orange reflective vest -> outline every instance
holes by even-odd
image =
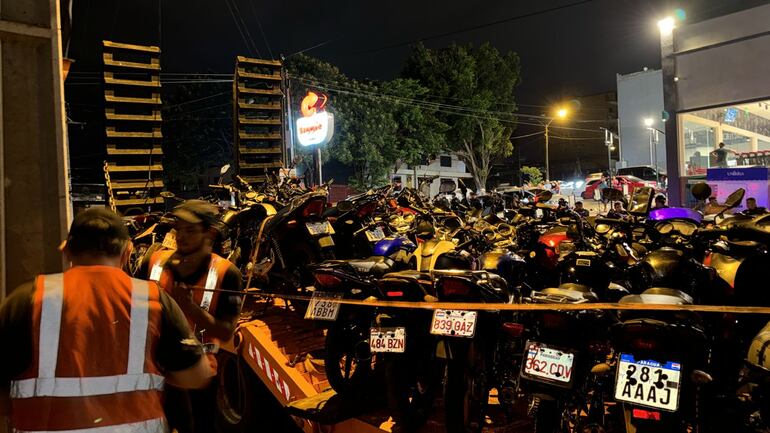
[[[212,253],[208,272],[203,274],[199,280],[195,283],[192,293],[192,300],[204,310],[212,314],[216,311],[216,307],[223,279],[230,265],[229,261],[221,257],[216,254]],[[171,258],[175,251],[171,250],[164,250],[156,252],[152,255],[149,263],[150,275],[150,280],[158,282],[161,288],[170,293],[174,283],[174,276],[172,271],[166,265],[169,259]],[[188,318],[191,329],[196,330],[195,324]],[[213,340],[205,338],[205,333],[203,333],[203,343],[208,342]]]
[[[42,432],[57,431],[95,433],[119,432],[134,433],[162,433],[168,431],[160,397],[165,382],[154,357],[160,334],[161,308],[158,286],[146,281],[133,279],[117,268],[105,266],[78,266],[62,274],[40,275],[35,282],[32,316],[33,355],[31,364],[25,372],[11,382],[10,392],[11,406],[10,423],[14,432]]]

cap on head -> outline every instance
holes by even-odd
[[[188,200],[174,208],[172,213],[175,218],[193,224],[202,224],[206,227],[210,227],[216,223],[218,211],[216,207],[208,202],[201,200]]]
[[[108,256],[112,257],[120,255],[130,237],[127,227],[119,215],[107,208],[92,208],[79,213],[74,219],[70,228],[66,244],[67,250],[74,255],[87,254]]]

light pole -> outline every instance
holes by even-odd
[[[552,122],[557,118],[562,119],[566,118],[568,111],[564,108],[559,108],[556,112],[556,117],[549,117],[547,122],[543,123],[544,127],[545,147],[545,180],[550,182],[550,174],[549,151],[549,127]]]
[[[657,157],[657,153],[658,133],[666,134],[658,129],[653,127],[654,121],[653,119],[648,117],[643,120],[644,124],[649,132],[650,161],[650,165],[651,165],[655,168],[656,178],[656,183],[659,183],[659,170]]]

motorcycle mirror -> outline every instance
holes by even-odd
[[[624,197],[622,191],[612,188],[606,188],[602,190],[603,197],[605,200],[612,201],[622,201]]]
[[[353,208],[353,203],[349,201],[345,200],[344,200],[337,202],[337,207],[340,212],[348,212],[352,210]]]
[[[225,165],[221,167],[220,171],[220,175],[224,176],[229,170],[231,166],[229,165],[231,164],[225,164]]]
[[[439,193],[448,193],[453,192],[456,188],[454,181],[450,180],[446,180],[441,182],[439,191],[441,192]]]
[[[728,209],[733,208],[739,205],[743,199],[745,193],[745,189],[739,188],[728,196],[724,204]]]
[[[709,185],[704,182],[700,182],[691,188],[691,193],[696,200],[705,200],[709,198],[712,194],[712,190]]]
[[[544,203],[550,201],[553,196],[552,192],[547,190],[546,190],[537,194],[537,199],[538,203]]]
[[[168,191],[162,191],[159,195],[165,199],[175,198],[175,194],[172,192]]]
[[[654,189],[651,187],[643,187],[634,190],[633,196],[630,204],[629,205],[629,213],[640,216],[647,216],[651,207],[654,195]]]

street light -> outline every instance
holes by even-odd
[[[675,27],[675,22],[674,18],[669,16],[663,19],[659,20],[657,24],[661,34],[670,34]]]
[[[648,117],[643,119],[644,125],[648,128],[649,128],[654,124],[654,120],[652,118]]]
[[[551,123],[555,120],[555,117],[550,117],[546,123],[544,123],[545,131],[544,129],[545,143],[545,160],[546,170],[545,177],[546,181],[550,181],[550,175],[549,152],[549,127]],[[565,119],[568,114],[568,110],[562,107],[557,109],[555,113],[557,118],[561,119]]]

